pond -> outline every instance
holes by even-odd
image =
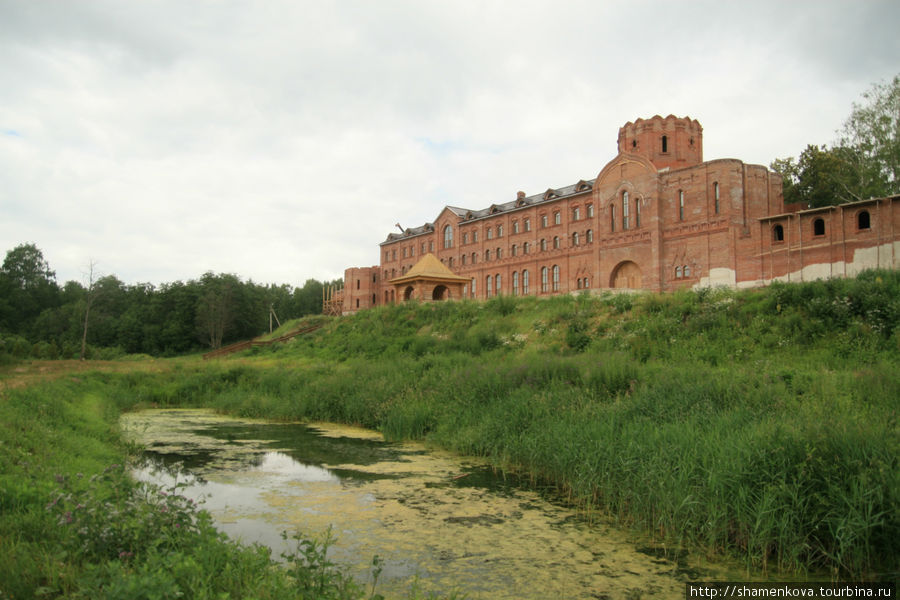
[[[174,481],[170,467],[180,462],[185,472],[178,479],[187,484],[182,493],[204,503],[219,528],[235,539],[269,545],[277,557],[287,547],[281,533],[301,531],[305,537],[320,537],[330,528],[335,537],[328,554],[361,581],[369,581],[372,559],[377,554],[384,562],[377,590],[389,598],[405,598],[413,587],[426,594],[464,593],[467,598],[684,598],[684,581],[728,578],[728,573],[716,565],[698,563],[683,553],[674,558],[657,548],[643,546],[605,522],[592,521],[525,482],[495,472],[485,463],[429,449],[418,443],[388,444],[377,432],[330,424],[285,424],[224,417],[203,409],[156,410],[125,414],[121,421],[126,432],[145,448],[146,464],[135,473],[139,479],[169,485]]]

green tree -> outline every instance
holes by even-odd
[[[18,333],[29,334],[32,338],[34,322],[43,310],[58,307],[60,291],[55,279],[55,272],[51,270],[41,251],[32,243],[21,244],[7,253],[0,272],[0,294],[5,299],[0,308],[0,324],[4,329]]]
[[[799,202],[811,207],[826,206],[875,197],[882,197],[900,193],[900,76],[895,76],[890,84],[879,83],[863,94],[864,103],[854,103],[851,114],[844,123],[838,140],[831,149],[809,144],[796,162],[793,157],[772,161],[770,168],[782,175],[785,203]]]
[[[232,327],[236,317],[236,304],[237,288],[241,284],[236,276],[229,274],[215,274],[208,272],[200,278],[201,293],[196,305],[196,320],[198,336],[212,349],[220,348],[228,330]]]
[[[840,144],[845,147],[854,149],[855,153],[847,158],[857,179],[857,184],[863,195],[886,196],[900,193],[900,75],[896,75],[890,83],[877,83],[869,90],[863,93],[864,103],[854,103],[850,117],[846,120],[841,131]]]

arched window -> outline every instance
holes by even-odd
[[[593,218],[594,214],[594,209],[593,204],[588,204],[587,207],[587,217],[589,218]]]
[[[868,211],[863,210],[858,213],[857,218],[858,229],[863,230],[870,229],[871,226],[870,221],[870,215]]]
[[[513,221],[512,227],[513,231],[513,234],[518,234],[519,232],[519,222],[517,221]]]
[[[554,265],[552,268],[553,286],[553,291],[559,291],[560,277],[560,269],[558,265]]]
[[[523,295],[527,295],[529,292],[529,270],[523,270],[522,275],[522,285]]]
[[[545,229],[548,225],[548,219],[547,215],[541,215],[541,227]]]
[[[463,254],[461,257],[461,263],[462,265],[466,265],[467,263],[467,255]]]
[[[454,258],[452,257],[451,256],[448,260],[448,265],[451,269],[454,265]]]
[[[485,261],[489,261],[491,258],[491,251],[492,250],[488,249],[486,250],[485,251],[485,258],[484,256]]]
[[[473,277],[471,281],[471,288],[472,298],[476,297],[477,287],[477,282],[476,278]]]
[[[497,226],[497,237],[503,237],[503,226],[502,224]]]
[[[773,227],[773,241],[778,242],[782,242],[784,239],[784,230],[782,225],[778,224]]]
[[[524,229],[527,233],[527,231],[531,231],[530,220],[530,218],[526,218],[525,220],[524,218]]]
[[[630,214],[629,195],[628,191],[623,191],[622,196],[622,214],[623,230],[628,230],[630,227],[630,222],[629,220]]]
[[[592,229],[588,229],[586,233],[586,240],[589,244],[593,242],[593,233]]]
[[[682,277],[682,268],[681,266],[677,266],[675,270],[675,278],[677,279],[681,279]]]
[[[529,252],[530,247],[529,242],[524,242],[523,245],[523,254],[528,254]]]
[[[684,191],[679,189],[678,194],[678,208],[679,220],[684,220]]]
[[[719,215],[720,211],[720,191],[718,182],[713,182],[714,200],[714,213]]]
[[[586,277],[583,280],[583,287],[584,289],[588,289],[590,288],[589,279],[590,278]]]
[[[471,255],[471,262],[473,265],[477,263],[477,255],[474,251]]]
[[[443,230],[444,238],[444,248],[453,248],[453,227],[450,225],[446,225]]]
[[[511,255],[514,257],[518,255],[518,246],[515,244],[514,243],[511,247]]]
[[[497,248],[495,252],[495,257],[498,261],[499,260],[502,258],[502,250],[501,248]]]
[[[577,289],[581,289],[582,285],[582,281],[579,277],[576,281],[577,287]]]
[[[818,218],[813,221],[813,236],[821,236],[825,235],[825,224],[824,219]]]
[[[641,225],[641,202],[639,197],[634,200],[635,216],[635,227],[640,229]]]
[[[578,232],[574,232],[572,235],[572,245],[574,246],[578,246],[579,244],[579,236]]]
[[[685,265],[683,269],[684,277],[687,278],[691,276],[691,270],[690,266]]]
[[[487,227],[486,232],[486,239],[489,240],[493,239],[493,230],[491,227]]]
[[[469,234],[470,233],[466,232],[464,234],[463,232],[462,244],[465,245],[469,243]]]
[[[392,260],[396,260],[397,258],[397,253],[396,249],[392,249]]]
[[[490,297],[492,294],[492,276],[487,274],[486,279],[486,285],[485,290],[486,297]]]
[[[560,247],[560,239],[558,236],[554,236],[553,241],[553,245],[554,249],[559,249]]]
[[[519,274],[516,270],[512,274],[513,295],[519,295]]]
[[[580,207],[574,207],[573,210],[573,221],[577,221],[580,220]]]
[[[502,285],[501,284],[502,279],[501,278],[501,274],[496,274],[495,277],[495,290],[497,295],[500,295]]]
[[[547,250],[547,246],[546,239],[542,238],[540,241],[540,249],[542,252]]]
[[[541,292],[546,293],[549,288],[549,282],[548,271],[547,267],[542,267],[540,272],[541,278]]]
[[[668,143],[667,136],[663,135],[661,139],[661,149],[662,153],[667,153],[668,151]]]
[[[561,223],[561,213],[557,210],[554,214],[554,224],[556,225],[560,225]]]

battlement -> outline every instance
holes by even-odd
[[[618,136],[618,153],[629,153],[644,156],[654,164],[658,169],[687,167],[697,165],[703,162],[702,142],[702,128],[699,122],[688,117],[680,118],[670,115],[664,118],[658,115],[648,119],[638,119],[634,122],[629,122],[620,128]]]

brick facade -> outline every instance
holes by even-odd
[[[380,265],[345,271],[344,313],[399,300],[390,281],[403,276],[427,253],[432,253],[452,272],[469,280],[462,292],[463,297],[483,299],[497,294],[538,295],[617,289],[673,290],[684,287],[710,286],[753,287],[777,280],[797,281],[854,274],[868,267],[900,268],[900,197],[870,200],[840,206],[806,210],[784,204],[780,176],[764,167],[729,158],[703,162],[702,128],[696,120],[671,116],[626,123],[618,133],[618,154],[595,178],[530,196],[521,191],[513,199],[478,210],[446,206],[432,223],[389,235],[380,245]]]

